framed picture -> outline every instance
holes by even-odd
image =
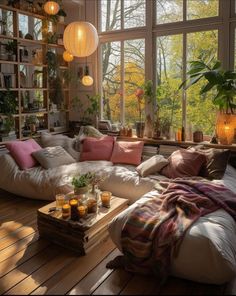
[[[77,71],[79,86],[79,91],[84,91],[84,92],[88,91],[92,91],[94,86],[94,82],[92,85],[84,85],[82,82],[82,80],[85,75],[89,75],[92,79],[94,79],[93,74],[92,63],[86,63],[88,64],[82,63],[84,64],[80,63],[78,65]]]

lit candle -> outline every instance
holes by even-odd
[[[86,216],[87,210],[87,206],[83,205],[79,205],[81,206],[78,206],[78,212],[81,219],[83,217]]]
[[[110,204],[111,194],[112,196],[111,192],[107,191],[105,191],[101,193],[101,196],[102,206],[105,207],[109,208],[110,206]]]
[[[62,218],[65,219],[66,219],[70,217],[71,207],[69,204],[64,204],[62,207]]]
[[[70,203],[71,209],[71,220],[75,221],[78,220],[78,209],[77,211],[78,204],[78,200],[76,199],[71,199],[69,203]]]

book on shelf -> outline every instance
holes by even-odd
[[[5,135],[0,135],[0,141],[3,142],[15,140],[17,139],[16,134],[12,135],[7,135],[9,136]]]

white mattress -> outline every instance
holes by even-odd
[[[178,254],[176,258],[172,258],[171,269],[171,273],[176,276],[195,281],[216,284],[221,284],[231,280],[236,275],[236,224],[232,217],[223,210],[218,210],[214,212],[198,219],[188,230],[183,240]],[[145,195],[127,209],[113,219],[109,226],[109,232],[113,241],[122,252],[120,240],[122,228],[130,211],[138,205],[158,194],[157,191],[151,191]],[[236,193],[236,171],[233,167],[228,166],[225,174],[222,180],[212,181],[216,183],[221,183]]]

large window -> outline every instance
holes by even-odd
[[[226,9],[234,6],[227,5],[228,1],[210,0],[116,0],[112,1],[101,0],[99,5],[100,13],[100,35],[102,59],[101,66],[103,75],[100,79],[103,101],[103,117],[113,122],[119,122],[131,125],[138,119],[137,101],[135,90],[143,85],[144,81],[153,80],[156,90],[156,101],[159,107],[159,116],[162,127],[171,126],[173,130],[183,127],[192,133],[195,129],[201,129],[205,135],[213,136],[215,123],[215,111],[212,99],[213,94],[198,95],[203,82],[190,87],[186,92],[179,88],[180,84],[185,80],[189,66],[189,62],[200,58],[216,60],[220,58],[224,67],[236,67],[236,59],[228,56],[230,40],[226,40],[230,34],[230,27],[235,27],[236,16],[231,17],[229,26]],[[234,60],[234,65],[229,61]],[[234,5],[234,0],[230,2]],[[234,49],[232,47],[231,56]]]

